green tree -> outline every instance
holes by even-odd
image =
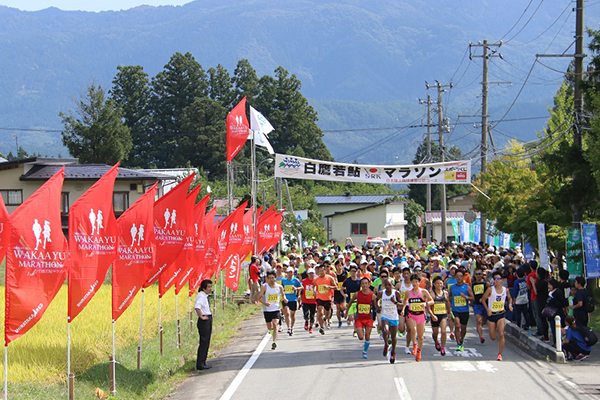
[[[220,64],[215,68],[211,67],[208,71],[208,81],[209,83],[208,92],[210,99],[218,102],[227,110],[231,109],[236,104],[233,104],[235,95],[233,87],[233,79],[225,68]]]
[[[150,162],[150,153],[153,147],[152,138],[150,134],[150,113],[149,104],[150,96],[149,79],[148,75],[141,66],[117,66],[118,72],[112,82],[113,86],[109,93],[112,98],[122,111],[124,123],[130,128],[132,140],[132,146],[130,154],[127,160],[127,165],[135,167],[146,167]]]
[[[121,111],[112,99],[106,98],[105,93],[100,86],[91,85],[86,92],[76,104],[76,115],[71,111],[67,113],[60,113],[64,127],[62,134],[63,143],[74,157],[78,157],[81,163],[102,163],[113,164],[119,161],[126,159],[132,146],[132,141],[129,128],[123,123]]]
[[[259,94],[259,79],[256,72],[247,59],[240,59],[238,62],[234,71],[234,75],[232,81],[234,88],[234,97],[231,106],[235,106],[243,97],[247,97],[248,104],[253,105],[255,97]]]
[[[424,215],[425,208],[411,198],[409,201],[405,203],[404,207],[404,211],[405,219],[408,223],[406,227],[405,235],[406,239],[415,239],[420,238],[421,234],[421,227],[418,226],[416,222],[416,217]]]

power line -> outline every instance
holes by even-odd
[[[536,14],[539,9],[544,2],[546,0],[541,0],[540,2],[530,17],[519,31],[505,42],[505,43],[509,43],[511,41],[517,36],[527,27],[529,23],[533,18]]]
[[[562,31],[562,30],[566,24],[568,22],[571,15],[572,14],[568,14],[563,23],[551,41],[546,48],[544,52],[544,53],[548,52],[549,49],[554,42],[558,36]]]
[[[533,1],[534,0],[530,0],[524,11],[523,11],[521,15],[514,24],[500,39],[501,40],[502,40],[517,26],[520,21],[525,15],[527,11],[531,5]]]
[[[563,10],[559,16],[551,23],[551,25],[538,35],[534,38],[527,42],[521,44],[521,45],[525,45],[529,44],[538,39],[542,36],[554,26],[560,19],[565,12],[570,8],[573,1],[572,1],[567,4],[567,5]],[[571,14],[573,12],[572,8],[571,10]]]

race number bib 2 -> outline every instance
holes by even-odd
[[[270,303],[277,303],[279,300],[279,295],[277,294],[268,294],[267,297],[267,301]]]
[[[307,290],[305,295],[307,299],[313,299],[314,297],[314,291],[312,290]]]
[[[293,294],[295,291],[295,287],[292,285],[286,285],[284,289],[286,295],[287,294]]]
[[[393,304],[386,304],[383,308],[383,312],[384,314],[393,315],[397,312],[397,309],[395,305]]]
[[[466,306],[467,304],[466,300],[464,297],[460,296],[456,296],[455,298],[454,296],[454,305],[457,306]]]
[[[340,291],[342,287],[343,283],[344,282],[338,282],[338,291]]]
[[[484,285],[482,284],[478,284],[473,286],[473,291],[475,295],[479,295],[484,293]]]
[[[329,289],[328,289],[327,285],[319,285],[318,290],[319,288],[319,293],[324,294],[324,293],[328,293]]]
[[[358,308],[357,306],[358,312],[360,314],[369,314],[370,312],[370,304],[358,304]]]
[[[424,303],[420,302],[416,302],[414,303],[410,303],[409,306],[409,310],[413,312],[423,312],[424,310]]]
[[[435,303],[433,309],[434,314],[439,315],[445,314],[447,313],[446,304],[444,303]]]
[[[492,304],[492,312],[496,313],[500,312],[504,312],[504,302],[500,301],[493,301]]]

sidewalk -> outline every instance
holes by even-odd
[[[206,362],[213,367],[207,371],[190,373],[190,377],[177,387],[174,393],[167,398],[175,400],[203,399],[210,400],[218,400],[250,357],[267,332],[262,313],[260,313],[241,323],[241,329],[232,342]]]

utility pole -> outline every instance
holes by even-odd
[[[442,98],[442,93],[446,91],[444,88],[452,88],[452,83],[443,86],[438,80],[435,85],[426,84],[427,89],[433,87],[437,88],[438,96],[437,102],[438,120],[438,126],[439,142],[441,158],[441,162],[445,162],[445,149],[443,135],[447,125],[444,124]],[[442,221],[441,232],[441,242],[447,242],[447,229],[446,206],[446,185],[441,183],[440,203],[441,201],[441,217]]]
[[[431,128],[432,124],[431,115],[431,105],[436,103],[431,101],[431,97],[429,94],[426,101],[418,99],[420,104],[426,104],[427,108],[427,152],[428,162],[432,162],[431,145]],[[431,198],[432,194],[431,189],[431,184],[428,183],[426,186],[426,211],[431,213]],[[428,222],[426,225],[426,240],[431,242],[432,236],[432,223]]]
[[[582,83],[583,75],[584,41],[583,31],[584,27],[584,0],[577,0],[576,5],[576,36],[574,60],[575,68],[574,111],[574,123],[573,127],[574,137],[574,142],[580,152],[582,147],[582,140],[580,127],[583,110],[583,96]],[[583,218],[582,211],[580,205],[575,201],[572,206],[573,216],[572,224],[574,229],[580,229]],[[575,172],[572,180],[577,181]]]
[[[483,47],[483,54],[480,56],[475,56],[470,53],[470,58],[477,58],[481,57],[483,62],[482,91],[482,116],[481,137],[481,174],[485,173],[487,169],[488,143],[488,90],[488,61],[490,57],[501,57],[501,54],[489,54],[489,47],[500,47],[502,42],[491,44],[485,39],[482,44],[480,41],[478,44],[469,43],[469,47]],[[483,214],[480,216],[480,233],[481,241],[486,242],[487,226],[487,221]],[[506,82],[497,82],[501,84]]]

